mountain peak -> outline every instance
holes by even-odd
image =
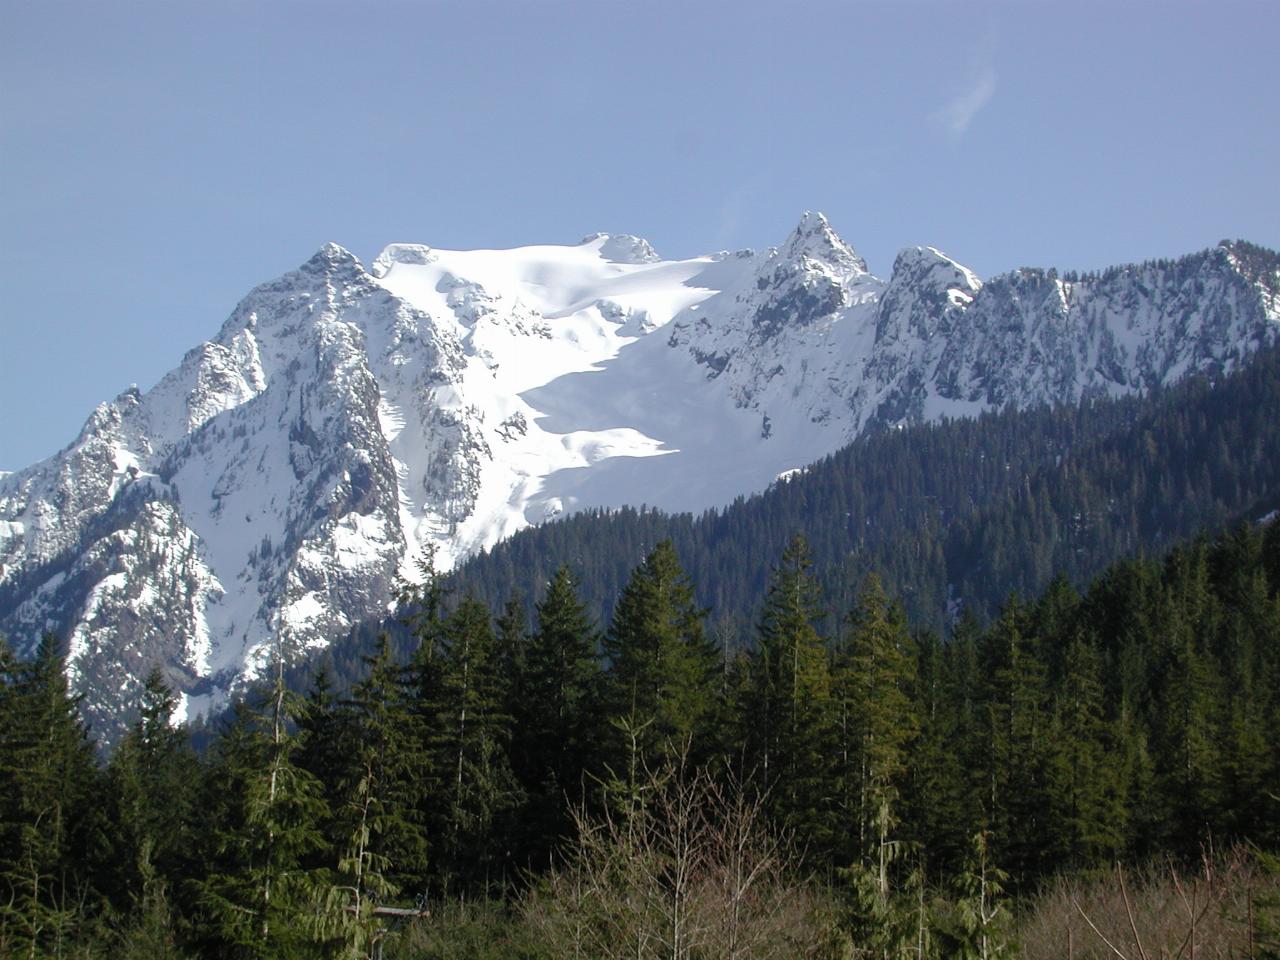
[[[303,265],[303,269],[321,272],[337,269],[353,267],[360,268],[360,262],[353,254],[335,242],[328,241]]]
[[[648,241],[642,238],[626,234],[595,233],[584,237],[577,245],[598,244],[598,251],[602,259],[621,264],[642,264],[659,262],[661,258]]]
[[[555,243],[465,252],[394,243],[371,265],[376,281],[345,248],[328,243],[300,268],[250,290],[216,334],[143,395],[132,389],[97,409],[76,442],[0,484],[0,630],[23,651],[48,628],[70,638],[71,662],[91,720],[121,724],[150,664],[159,661],[183,684],[185,717],[206,712],[257,674],[277,635],[295,651],[319,649],[366,617],[385,617],[399,575],[413,576],[415,556],[432,547],[442,571],[528,524],[582,510],[648,505],[695,514],[765,488],[786,470],[819,459],[872,428],[1005,408],[1138,392],[1191,371],[1226,369],[1263,344],[1280,340],[1280,255],[1235,243],[1236,272],[1223,252],[1193,260],[1106,271],[1068,291],[1029,274],[997,278],[984,287],[961,266],[928,246],[903,251],[887,284],[873,277],[820,213],[808,213],[781,247],[762,255],[697,257],[647,266],[658,254],[634,235],[596,235],[575,248]]]
[[[851,273],[868,273],[866,262],[834,231],[827,219],[821,212],[805,211],[797,225],[790,234],[781,251],[789,260],[805,257],[829,263]]]
[[[971,296],[981,288],[982,282],[975,273],[936,248],[928,245],[903,248],[896,257],[891,275],[891,283],[898,285],[905,283],[921,287],[957,288]]]

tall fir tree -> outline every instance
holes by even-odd
[[[503,694],[503,713],[516,719],[525,701],[525,680],[530,639],[528,631],[528,616],[523,596],[517,595],[507,600],[500,615],[495,620],[496,661],[498,674],[501,679]]]
[[[418,771],[421,802],[419,817],[426,826],[430,852],[428,883],[439,886],[445,880],[442,842],[448,780],[445,760],[442,755],[442,727],[448,723],[444,710],[447,643],[445,627],[447,617],[446,602],[450,593],[435,565],[435,548],[429,545],[420,564],[418,582],[403,584],[399,596],[403,625],[409,630],[412,648],[405,674],[411,725],[417,740]]]
[[[1106,865],[1121,853],[1127,830],[1123,787],[1114,743],[1104,713],[1100,656],[1078,627],[1062,654],[1061,675],[1056,694],[1048,741],[1047,796],[1052,804],[1040,843],[1056,847],[1052,854],[1055,863],[1078,868]]]
[[[234,728],[223,738],[211,774],[225,793],[221,822],[214,825],[214,861],[197,884],[211,943],[218,956],[288,960],[332,956],[350,924],[346,896],[334,886],[331,871],[309,867],[315,853],[325,845],[322,826],[328,817],[319,781],[295,763],[296,735],[292,728],[302,708],[285,684],[282,658],[278,649],[274,663],[274,678],[254,712],[240,711]]]
[[[433,546],[429,546],[419,568],[419,581],[402,584],[399,597],[400,606],[404,613],[401,623],[409,630],[413,645],[407,670],[407,676],[419,729],[425,732],[433,729],[438,719],[432,714],[441,700],[445,641],[446,601],[450,593],[435,566]],[[425,757],[431,755],[430,745],[424,741],[422,748]],[[424,772],[429,781],[439,773],[428,769]]]
[[[344,929],[346,949],[355,955],[368,951],[377,929],[373,910],[398,898],[411,898],[420,892],[428,864],[427,834],[422,811],[425,805],[420,774],[422,738],[415,728],[416,720],[408,702],[404,668],[393,661],[385,634],[373,655],[365,658],[366,674],[342,703],[338,723],[331,726],[340,735],[335,745],[322,753],[335,754],[333,767],[337,786],[329,833],[338,852],[336,883],[345,896],[351,922]]]
[[[326,849],[316,855],[314,866],[330,866],[330,847],[338,845],[339,839],[334,832],[335,823],[343,804],[342,788],[349,762],[352,733],[349,727],[349,715],[336,695],[328,660],[322,660],[301,705],[296,722],[298,742],[295,754],[297,764],[321,783],[325,805],[330,815],[325,825]]]
[[[1048,808],[1047,762],[1049,738],[1047,672],[1039,651],[1027,607],[1016,596],[1009,599],[994,625],[982,637],[982,658],[987,687],[985,695],[987,749],[983,763],[986,828],[992,833],[992,857],[1009,872],[1015,890],[1035,880],[1046,866],[1042,838],[1043,822]]]
[[[1223,700],[1220,677],[1212,658],[1204,651],[1191,626],[1183,619],[1187,612],[1184,608],[1176,617],[1172,657],[1163,687],[1161,721],[1157,737],[1162,782],[1160,792],[1167,802],[1165,844],[1191,854],[1210,834],[1220,832],[1218,818],[1222,770],[1220,707]]]
[[[760,616],[744,725],[748,736],[748,757],[765,790],[770,811],[776,822],[796,835],[817,860],[826,859],[835,843],[835,811],[831,802],[832,756],[837,744],[834,738],[832,688],[827,645],[815,626],[824,615],[818,583],[813,579],[807,543],[798,535],[788,544],[771,579]]]
[[[435,875],[442,890],[485,891],[507,880],[512,817],[520,802],[520,792],[509,762],[511,718],[503,713],[504,679],[499,673],[495,639],[488,608],[473,597],[465,597],[444,623],[444,647],[432,743],[438,775]]]
[[[654,769],[683,755],[691,743],[695,757],[708,740],[705,724],[711,714],[710,682],[716,673],[717,655],[704,630],[704,611],[697,605],[692,584],[681,567],[671,541],[661,541],[635,570],[622,591],[603,645],[608,668],[603,683],[604,703],[611,732],[605,762],[621,790],[634,792],[646,765]]]
[[[890,603],[878,578],[873,574],[867,579],[840,653],[837,670],[837,686],[843,710],[850,716],[842,731],[841,795],[848,809],[848,822],[856,827],[856,844],[847,858],[872,871],[879,896],[884,900],[890,894],[890,863],[902,855],[905,839],[897,833],[904,811],[901,800],[909,765],[909,752],[921,729],[915,696],[917,655],[900,610]]]
[[[979,820],[972,806],[972,792],[965,763],[962,731],[968,730],[973,716],[972,704],[966,702],[963,678],[956,676],[958,664],[965,661],[958,643],[946,645],[933,632],[925,632],[917,639],[918,655],[917,681],[920,733],[913,748],[908,751],[908,770],[902,804],[905,833],[919,846],[927,875],[936,876],[959,869],[967,850],[966,832]]]
[[[598,635],[577,592],[577,584],[567,567],[562,567],[554,574],[541,601],[536,606],[536,626],[527,644],[519,700],[514,710],[512,757],[527,796],[525,856],[538,863],[545,862],[551,843],[571,830],[573,809],[582,802],[589,772],[595,768],[600,672]]]
[[[73,947],[96,908],[89,896],[93,888],[87,867],[105,847],[104,825],[98,817],[101,782],[86,729],[78,715],[78,699],[69,692],[64,655],[57,639],[46,633],[30,662],[22,663],[0,642],[0,779],[0,908],[0,944],[8,955],[35,957],[65,955]]]
[[[117,911],[157,919],[158,911],[171,909],[176,894],[178,907],[189,910],[182,881],[197,869],[190,854],[196,825],[194,788],[198,782],[199,765],[185,729],[172,725],[178,699],[158,668],[153,668],[146,678],[139,704],[139,718],[112,754],[107,772],[113,829],[111,860],[113,878],[110,885]]]

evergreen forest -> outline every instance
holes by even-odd
[[[29,660],[0,645],[0,955],[18,957],[675,957],[1275,957],[1280,949],[1280,750],[1280,523],[1187,540],[1158,556],[1115,561],[1079,588],[1061,574],[1035,593],[1007,595],[989,620],[966,608],[942,634],[912,616],[874,571],[837,590],[805,537],[793,535],[774,556],[750,623],[735,629],[710,617],[673,541],[658,540],[629,572],[605,621],[594,617],[568,565],[491,606],[431,570],[405,594],[399,642],[383,635],[342,684],[322,665],[295,694],[282,663],[193,746],[192,731],[169,724],[177,700],[158,671],[150,675],[130,733],[104,760],[77,714],[60,642],[49,636]]]
[[[581,580],[581,592],[591,614],[607,621],[633,566],[661,540],[672,540],[696,586],[698,599],[722,628],[742,632],[752,626],[776,559],[797,532],[805,536],[831,612],[850,606],[859,578],[876,571],[915,623],[945,633],[962,606],[984,624],[997,614],[1011,592],[1034,597],[1059,575],[1081,588],[1117,558],[1143,554],[1154,556],[1201,532],[1264,516],[1280,504],[1280,352],[1271,347],[1216,381],[1202,375],[1144,397],[1092,398],[1079,405],[988,413],[980,417],[890,430],[865,437],[760,494],[696,517],[639,508],[587,513],[521,531],[450,575],[458,590],[496,604],[549,580],[557,568],[567,564]],[[371,627],[356,643],[336,651],[339,668],[378,633]]]

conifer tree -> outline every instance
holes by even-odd
[[[833,843],[834,813],[830,800],[834,740],[831,679],[827,646],[814,625],[823,616],[819,588],[812,576],[807,544],[799,535],[787,546],[769,584],[757,632],[757,647],[751,670],[751,685],[747,700],[749,759],[766,790],[769,809],[776,822],[798,835],[816,857],[827,856]]]
[[[747,705],[750,701],[754,652],[750,648],[752,639],[734,619],[722,617],[717,619],[712,628],[718,663],[710,718],[707,724],[710,740],[704,753],[714,768],[739,784],[747,779],[747,772],[753,763],[747,752],[748,735],[757,722]]]
[[[198,764],[185,729],[172,726],[177,699],[158,668],[153,668],[146,678],[139,706],[139,718],[113,753],[108,770],[113,829],[111,886],[118,910],[142,914],[150,911],[152,921],[169,908],[172,894],[181,892],[181,880],[196,869],[189,854],[194,817],[194,786],[198,780]]]
[[[523,597],[518,595],[508,599],[495,622],[496,656],[496,669],[503,689],[503,714],[516,719],[525,700],[525,677],[527,666],[529,639],[527,614]]]
[[[521,798],[508,758],[511,733],[510,718],[503,713],[503,678],[498,674],[494,634],[488,608],[472,597],[465,597],[444,623],[444,649],[439,686],[440,698],[435,713],[437,726],[432,740],[441,790],[434,801],[439,805],[437,875],[446,891],[455,881],[467,889],[483,889],[504,879],[511,817]]]
[[[536,606],[536,627],[527,644],[520,697],[514,713],[512,755],[528,798],[526,828],[542,841],[533,843],[527,854],[541,861],[548,852],[547,842],[565,834],[572,826],[571,811],[581,802],[587,771],[592,768],[596,746],[600,670],[598,656],[599,638],[578,595],[576,582],[567,567],[561,567],[551,579],[544,597]]]
[[[426,731],[434,728],[437,719],[432,715],[442,696],[441,685],[443,675],[445,604],[449,592],[435,567],[433,546],[429,545],[420,567],[420,582],[403,585],[400,594],[400,604],[405,613],[402,622],[410,631],[414,645],[408,668],[408,679],[413,699],[413,709],[420,723],[420,729]],[[430,745],[423,742],[424,754],[430,755]],[[432,777],[437,772],[428,770],[425,775]]]
[[[407,700],[411,728],[416,738],[417,772],[420,797],[419,820],[427,826],[431,880],[439,886],[443,883],[443,871],[447,871],[442,843],[447,817],[448,774],[444,731],[450,722],[445,713],[445,683],[447,646],[445,627],[447,615],[446,604],[450,591],[434,565],[434,546],[429,545],[419,567],[418,582],[404,584],[400,592],[401,622],[409,629],[413,647],[405,673]]]
[[[421,737],[415,729],[415,719],[407,701],[404,669],[393,661],[385,634],[373,655],[365,658],[366,675],[343,701],[337,723],[329,727],[340,734],[336,746],[325,752],[338,754],[333,767],[337,782],[330,835],[338,853],[336,883],[344,895],[351,921],[344,930],[347,949],[355,954],[367,950],[375,931],[373,909],[421,886],[427,865],[426,827],[422,820],[424,801],[419,774]]]
[[[653,769],[680,756],[691,739],[695,759],[704,745],[704,725],[711,709],[710,682],[716,671],[716,652],[704,633],[703,612],[696,604],[691,582],[681,568],[671,541],[662,541],[633,572],[619,598],[603,647],[608,667],[604,682],[604,699],[613,739],[606,753],[606,764],[625,787],[636,785],[645,766]]]
[[[971,704],[966,703],[961,680],[954,675],[959,648],[946,646],[930,631],[917,638],[918,656],[917,682],[920,735],[908,753],[908,773],[902,799],[904,832],[922,846],[922,859],[931,876],[959,868],[968,846],[965,831],[979,821],[971,806],[971,792],[963,750],[962,731],[968,731],[973,713]]]
[[[46,956],[69,952],[92,905],[83,902],[90,889],[86,865],[103,840],[94,812],[100,782],[87,732],[77,713],[77,698],[69,692],[64,658],[56,638],[44,635],[31,662],[21,663],[0,640],[0,645],[0,783],[0,909],[0,942],[12,956]]]
[[[326,807],[331,815],[324,828],[327,844],[335,845],[340,843],[334,832],[334,821],[342,807],[341,786],[349,764],[352,734],[349,728],[349,715],[334,693],[332,676],[327,661],[322,661],[301,706],[296,722],[298,742],[295,754],[297,764],[313,776],[321,784]],[[327,848],[315,865],[330,865]]]
[[[1040,843],[1056,845],[1055,862],[1083,867],[1107,864],[1119,854],[1126,831],[1124,798],[1114,757],[1115,752],[1105,723],[1100,659],[1095,649],[1078,628],[1065,650],[1049,740],[1048,798],[1053,805]]]
[[[1231,835],[1261,839],[1280,835],[1280,788],[1280,781],[1273,775],[1276,751],[1272,710],[1280,694],[1280,594],[1272,597],[1262,565],[1262,539],[1248,529],[1235,531],[1227,543],[1226,555],[1218,558],[1218,564],[1229,567],[1221,573],[1226,608],[1217,645],[1225,687],[1218,715],[1223,736],[1220,770],[1220,801],[1224,808],[1222,827]]]
[[[891,606],[878,578],[873,574],[868,578],[837,661],[837,687],[843,710],[850,716],[842,732],[846,739],[841,748],[841,795],[848,810],[848,822],[856,828],[856,844],[848,853],[873,872],[880,898],[887,899],[890,891],[889,863],[901,853],[902,839],[895,834],[903,815],[901,797],[908,766],[908,752],[919,732],[920,722],[915,701],[916,651],[899,611]]]
[[[950,817],[950,832],[947,844],[947,864],[957,870],[970,850],[974,826],[988,824],[987,812],[990,794],[989,767],[991,744],[987,703],[988,679],[983,671],[982,652],[984,632],[972,610],[966,606],[953,626],[951,638],[944,651],[947,683],[946,695],[956,722],[954,752],[962,769],[962,788]],[[936,846],[936,838],[931,838],[931,846]]]
[[[987,827],[993,835],[993,853],[1011,874],[1015,887],[1035,878],[1043,867],[1042,828],[1048,804],[1046,776],[1048,735],[1047,678],[1027,609],[1015,596],[1006,603],[1000,617],[983,638],[983,669],[987,678],[986,713],[987,752],[983,763]]]
[[[1138,859],[1149,856],[1158,849],[1163,802],[1158,795],[1155,761],[1152,754],[1151,741],[1147,726],[1129,700],[1123,699],[1115,709],[1115,716],[1110,726],[1110,740],[1115,746],[1114,762],[1123,820],[1125,826],[1124,851]]]
[[[1012,918],[1004,903],[1005,885],[1009,878],[994,862],[991,851],[992,839],[988,832],[980,831],[972,837],[970,853],[956,884],[958,896],[953,905],[938,918],[937,938],[945,956],[957,960],[1003,960],[1015,955],[1008,933]]]
[[[208,874],[197,883],[214,947],[219,956],[254,958],[330,957],[349,920],[344,897],[333,889],[331,873],[306,866],[324,842],[321,826],[327,818],[320,782],[295,763],[296,735],[291,728],[302,708],[285,686],[282,657],[277,650],[273,681],[254,714],[242,712],[229,736],[224,736],[212,772],[226,798],[222,821],[215,826],[214,861]]]
[[[1218,706],[1222,701],[1217,672],[1211,658],[1204,653],[1189,627],[1177,628],[1173,657],[1164,685],[1158,746],[1161,754],[1159,766],[1163,773],[1160,791],[1168,802],[1166,843],[1190,851],[1219,825],[1215,816],[1220,795],[1221,757],[1218,745],[1221,741]]]

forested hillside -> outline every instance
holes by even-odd
[[[17,956],[361,957],[386,935],[386,907],[429,908],[388,955],[416,957],[711,956],[1010,956],[1012,922],[1052,877],[1154,858],[1195,859],[1203,845],[1247,841],[1274,852],[1280,833],[1280,524],[1185,543],[1163,557],[1115,563],[1079,593],[1060,577],[1035,599],[1009,601],[986,628],[966,614],[947,638],[915,629],[874,575],[863,578],[850,600],[825,595],[802,537],[774,556],[761,610],[741,643],[720,644],[670,541],[659,542],[629,574],[608,623],[594,623],[567,568],[537,592],[531,621],[517,602],[496,610],[429,577],[406,608],[412,651],[401,661],[385,642],[364,658],[357,683],[339,697],[322,671],[304,699],[288,693],[282,671],[223,722],[203,757],[167,721],[175,701],[157,674],[148,681],[137,724],[103,768],[68,690],[60,647],[51,637],[30,662],[0,650],[0,954]],[[1233,893],[1243,912],[1217,918],[1239,941],[1276,949],[1276,883],[1250,870],[1251,885]],[[462,903],[489,903],[483,936],[458,919]]]
[[[450,578],[459,590],[496,603],[546,581],[564,563],[580,578],[588,608],[595,616],[608,616],[631,567],[660,540],[671,539],[698,586],[698,598],[715,622],[735,631],[755,621],[772,563],[794,533],[805,535],[827,596],[846,602],[865,573],[874,570],[901,600],[913,621],[942,630],[962,607],[986,622],[1012,592],[1034,596],[1058,573],[1080,586],[1118,557],[1157,553],[1202,529],[1264,515],[1280,500],[1280,356],[1268,349],[1216,383],[1200,377],[1143,398],[1097,399],[1075,406],[1006,412],[869,436],[754,497],[699,517],[673,516],[642,508],[583,514],[524,531],[463,566]]]
[[[25,660],[0,642],[0,951],[14,956],[364,957],[392,944],[398,956],[938,957],[1013,956],[1015,941],[1050,954],[1072,922],[1046,905],[1106,901],[1078,886],[1110,865],[1164,863],[1177,872],[1206,851],[1247,844],[1225,860],[1206,853],[1196,881],[1219,906],[1214,937],[1231,950],[1279,949],[1280,752],[1280,523],[1256,520],[1280,503],[1280,354],[1268,350],[1220,381],[1193,380],[1149,397],[989,416],[869,437],[752,498],[695,519],[642,509],[579,516],[526,533],[446,577],[426,563],[422,584],[405,588],[398,620],[363,627],[311,666],[276,660],[268,681],[210,725],[172,728],[177,699],[157,670],[147,681],[132,730],[107,758],[79,717],[58,638]],[[1153,903],[1174,896],[1150,876],[1142,881]]]

